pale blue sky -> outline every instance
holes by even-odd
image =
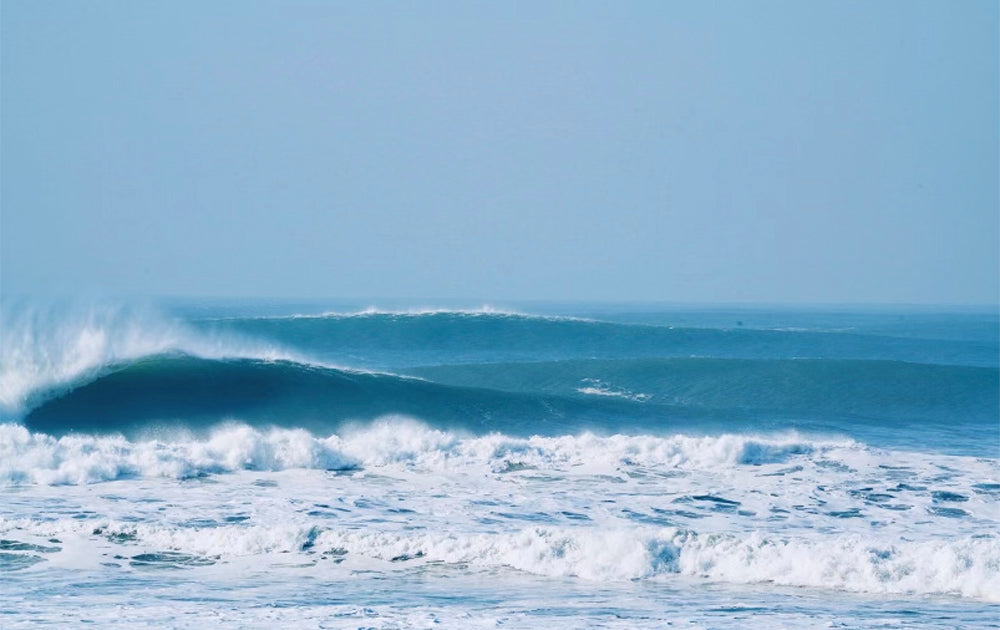
[[[998,299],[999,182],[997,2],[429,2],[73,1],[2,0],[2,203],[0,288],[5,294],[95,292],[130,295],[628,300],[716,302],[841,302],[996,303]]]

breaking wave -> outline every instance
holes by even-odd
[[[675,575],[726,583],[749,584],[760,583],[881,594],[948,595],[1000,602],[1000,539],[994,535],[966,536],[951,540],[895,541],[853,534],[829,535],[819,539],[763,534],[706,534],[688,529],[635,527],[604,529],[560,527],[530,527],[504,533],[395,532],[297,526],[293,524],[268,526],[231,525],[207,528],[187,528],[109,521],[83,521],[70,519],[44,523],[30,523],[0,518],[0,533],[15,531],[41,537],[101,536],[123,545],[122,552],[134,548],[132,566],[169,565],[203,566],[242,556],[296,553],[322,561],[379,562],[402,568],[431,562],[488,568],[507,568],[539,575],[601,581],[657,579]]]

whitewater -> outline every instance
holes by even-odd
[[[995,309],[871,308],[704,308],[651,305],[538,304],[494,306],[175,302],[143,305],[7,302],[0,328],[0,627],[227,627],[422,628],[426,627],[997,628],[1000,609],[1000,320]]]

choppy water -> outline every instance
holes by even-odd
[[[0,627],[97,624],[178,626],[273,627],[275,623],[330,627],[714,627],[997,627],[1000,616],[1000,349],[998,316],[994,311],[757,309],[696,309],[647,306],[531,305],[517,309],[359,310],[358,305],[176,304],[154,308],[8,303],[3,309],[0,395]]]

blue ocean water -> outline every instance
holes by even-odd
[[[226,627],[304,626],[339,627],[688,627],[997,627],[1000,610],[1000,319],[995,309],[867,308],[701,308],[658,305],[527,304],[422,308],[412,304],[174,302],[141,306],[11,303],[3,305],[0,395],[0,627],[82,624],[202,626],[206,615]]]

